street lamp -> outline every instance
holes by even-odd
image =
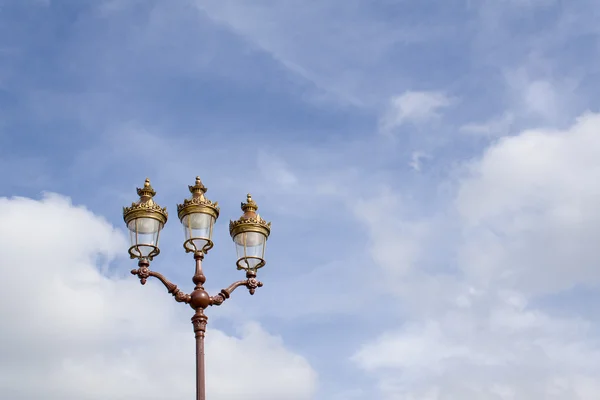
[[[188,186],[192,196],[177,207],[179,218],[184,229],[185,239],[183,246],[186,252],[193,253],[196,265],[195,273],[192,278],[195,288],[189,295],[185,293],[159,273],[150,270],[150,263],[160,252],[158,245],[160,232],[166,223],[168,216],[166,209],[159,206],[153,199],[156,193],[150,184],[150,180],[146,179],[143,188],[136,189],[140,200],[129,207],[123,207],[123,218],[130,232],[131,246],[128,251],[131,259],[138,259],[138,269],[133,269],[131,273],[138,276],[143,286],[150,276],[159,279],[178,302],[189,304],[195,312],[192,318],[196,341],[196,400],[205,400],[204,339],[208,318],[203,311],[210,306],[220,306],[237,287],[245,286],[252,296],[263,284],[256,279],[257,270],[265,265],[264,257],[267,240],[270,234],[271,224],[260,217],[257,212],[258,206],[249,193],[246,203],[242,203],[241,208],[244,213],[237,221],[230,221],[229,230],[237,251],[237,269],[246,271],[246,279],[234,283],[214,296],[210,296],[203,287],[206,279],[202,269],[202,259],[213,246],[212,237],[213,227],[219,215],[218,203],[209,200],[204,196],[207,190],[198,176],[194,186]]]

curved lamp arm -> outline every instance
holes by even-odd
[[[140,278],[141,285],[144,285],[148,277],[154,277],[160,280],[168,290],[168,293],[172,294],[177,302],[181,302],[189,304],[191,296],[185,293],[178,289],[176,285],[169,281],[161,274],[157,272],[151,271],[149,268],[149,262],[145,261],[140,261],[138,265],[139,265],[139,269],[135,269],[131,270],[131,274],[136,275]]]
[[[229,298],[232,292],[239,287],[244,286],[248,289],[251,295],[253,295],[258,287],[262,287],[264,284],[256,279],[256,273],[248,271],[246,275],[247,279],[235,282],[231,285],[225,289],[221,290],[221,292],[215,296],[211,296],[211,305],[218,306],[222,304],[225,300]]]

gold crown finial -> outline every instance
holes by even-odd
[[[203,196],[207,191],[207,189],[203,184],[199,176],[197,176],[195,181],[195,185],[193,186],[188,186],[189,190],[195,198],[196,197],[203,197]]]
[[[144,183],[143,188],[137,188],[137,193],[139,197],[140,195],[140,199],[144,200],[148,200],[150,198],[154,197],[156,194],[155,190],[152,187],[149,178],[146,178]]]
[[[256,202],[252,199],[252,197],[250,193],[248,193],[247,196],[247,202],[245,203],[241,202],[241,209],[246,213],[250,212],[254,212],[258,210],[258,206]]]

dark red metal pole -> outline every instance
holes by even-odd
[[[212,304],[210,296],[202,287],[206,280],[202,270],[202,262],[204,255],[202,252],[196,252],[194,256],[196,263],[196,269],[193,277],[193,281],[196,286],[190,296],[190,305],[195,311],[192,321],[194,328],[196,343],[196,378],[197,400],[206,400],[205,393],[205,367],[204,342],[207,322],[208,318],[203,311]]]
[[[204,349],[205,333],[207,321],[207,317],[204,313],[202,309],[198,309],[192,320],[194,328],[196,343],[196,391],[197,393],[196,400],[206,400],[205,391],[205,353]]]

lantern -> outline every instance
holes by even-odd
[[[137,188],[137,193],[140,197],[139,201],[128,207],[123,207],[123,214],[124,220],[130,233],[131,246],[129,250],[130,257],[139,259],[146,258],[151,260],[160,253],[158,245],[160,232],[167,221],[168,216],[166,208],[161,208],[153,199],[156,193],[150,184],[150,180],[146,179],[143,188]]]
[[[235,244],[237,253],[237,266],[239,270],[255,271],[265,265],[265,255],[266,243],[270,233],[271,223],[264,221],[257,212],[258,207],[252,198],[248,193],[246,203],[241,203],[241,208],[244,213],[238,221],[230,221],[230,234]]]
[[[207,189],[202,183],[199,177],[196,177],[196,181],[194,186],[189,186],[192,198],[184,200],[183,204],[177,206],[178,212],[178,216],[183,226],[185,237],[184,247],[187,252],[201,252],[206,253],[213,247],[212,236],[214,224],[219,215],[219,211],[218,202],[213,202],[204,197]]]

